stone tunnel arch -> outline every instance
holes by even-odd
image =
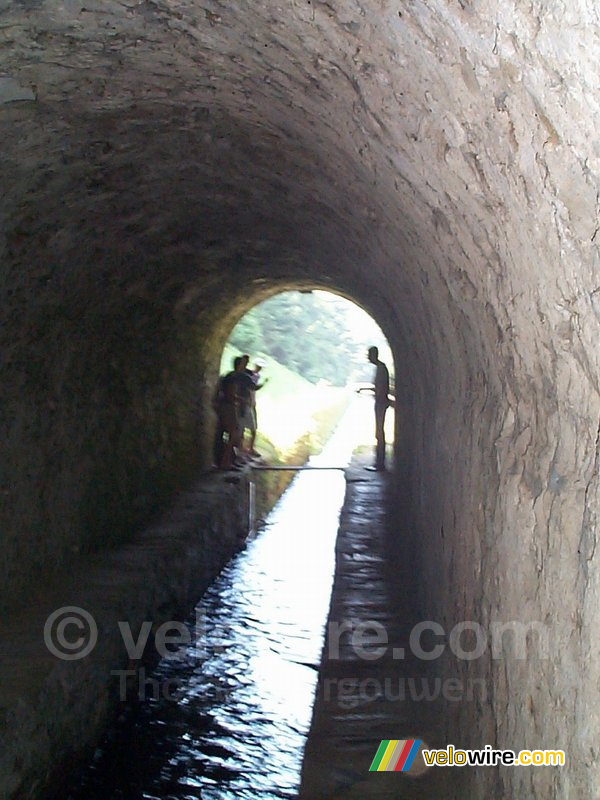
[[[242,300],[224,316],[223,327],[219,331],[222,341],[221,352],[235,327],[250,311],[256,308],[262,303],[283,294],[294,291],[307,293],[318,292],[324,292],[333,297],[346,301],[350,304],[366,314],[380,330],[382,335],[389,344],[389,339],[385,328],[371,310],[362,302],[356,299],[356,291],[344,290],[335,285],[327,285],[307,279],[295,282],[288,282],[284,284],[275,283],[271,284],[265,277],[256,280],[257,285],[251,297],[247,297]]]
[[[372,345],[379,345],[379,356],[388,366],[390,377],[390,391],[395,392],[395,364],[394,355],[385,332],[373,315],[352,297],[349,293],[312,283],[289,284],[283,288],[264,286],[259,302],[245,303],[241,310],[236,311],[235,318],[220,349],[221,374],[232,369],[231,359],[234,351],[228,351],[229,358],[225,359],[224,347],[229,344],[238,356],[243,351],[251,356],[250,369],[256,358],[268,356],[289,369],[312,382],[318,378],[337,387],[349,387],[356,378],[357,367],[362,374],[361,381],[370,381],[372,372],[367,360],[367,350]],[[234,336],[235,329],[252,311],[260,309],[266,303],[268,338],[262,328],[265,324],[264,319],[258,322],[260,344],[253,346],[250,337],[240,334]],[[280,309],[267,302],[280,297],[291,303],[301,316],[302,324],[295,323],[296,338],[280,331],[280,325],[286,328]],[[387,449],[397,453],[395,432],[399,422],[392,408],[386,420]],[[355,339],[350,350],[343,346],[337,347],[332,339],[338,329],[324,326],[323,312],[339,326],[338,335]],[[290,343],[293,351],[302,350],[305,356],[299,360],[287,358],[284,350]],[[285,400],[275,406],[271,403],[270,412],[276,416],[287,414]],[[316,293],[317,305],[302,303],[302,296]],[[332,353],[338,359],[336,368],[332,371],[330,360]],[[322,345],[330,351],[326,356],[317,349]],[[264,398],[262,391],[257,398],[258,407]],[[314,355],[314,359],[305,355],[310,342],[308,352]],[[298,434],[306,433],[294,427]],[[329,301],[336,301],[333,307],[329,305]],[[406,418],[399,424],[407,424]],[[267,373],[261,372],[263,379]]]

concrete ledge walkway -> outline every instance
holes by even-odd
[[[129,623],[136,641],[143,622],[152,621],[154,630],[166,620],[185,620],[209,584],[236,551],[242,547],[248,531],[247,472],[234,476],[217,473],[203,475],[191,490],[180,495],[168,512],[122,547],[83,558],[70,573],[41,586],[28,605],[0,625],[0,797],[4,800],[38,798],[74,759],[96,743],[118,702],[120,683],[113,670],[137,669],[141,662],[130,661],[119,626],[119,620]],[[45,641],[45,625],[51,613],[61,610],[61,617],[76,616],[84,629],[90,617],[97,628],[88,656],[68,661],[51,653]],[[65,638],[91,638],[89,624],[83,632],[72,624]]]
[[[442,709],[437,702],[410,699],[421,694],[425,665],[410,655],[409,636],[418,614],[413,600],[415,580],[408,558],[403,558],[403,531],[391,530],[386,508],[390,502],[391,475],[365,471],[362,464],[355,463],[347,472],[347,491],[336,549],[336,569],[325,646],[311,728],[305,752],[300,797],[304,800],[335,800],[379,798],[435,800],[455,796],[448,792],[449,769],[426,769],[420,752],[410,773],[368,772],[382,739],[423,739],[430,747],[445,747],[447,743],[440,736]],[[388,644],[373,642],[375,631],[365,624],[362,642],[360,625],[373,621],[386,630]],[[379,647],[386,651],[380,658],[373,651]]]

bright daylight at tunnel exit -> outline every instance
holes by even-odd
[[[600,569],[597,542],[600,478],[600,202],[600,9],[592,0],[353,0],[229,3],[213,0],[17,0],[0,4],[0,236],[1,320],[0,797],[10,800],[229,800],[233,798],[594,800],[598,795]]]
[[[374,375],[376,368],[369,360],[369,349],[375,346],[388,377],[383,425],[384,452],[380,457],[382,467],[392,464],[394,387],[393,357],[386,338],[376,322],[362,309],[350,301],[329,292],[306,289],[279,293],[257,305],[240,319],[230,333],[221,357],[220,376],[214,395],[216,411],[225,420],[217,426],[214,465],[222,468],[261,458],[272,467],[302,464],[310,454],[320,450],[358,394],[371,402],[356,404],[360,409],[352,435],[354,451],[364,453],[374,467],[377,461],[376,430],[374,415]],[[238,388],[238,423],[236,433],[240,438],[233,457],[223,458],[223,448],[231,437],[225,429],[230,408],[226,386],[242,374]],[[239,373],[233,376],[237,362]],[[251,380],[243,378],[246,371]]]

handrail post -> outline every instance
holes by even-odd
[[[253,535],[255,529],[256,519],[256,483],[250,478],[248,482],[248,536]]]

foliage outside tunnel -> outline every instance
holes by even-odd
[[[249,353],[252,367],[256,358],[262,359],[261,382],[267,381],[257,395],[258,425],[257,447],[271,466],[304,465],[311,455],[320,451],[349,406],[355,383],[372,382],[373,366],[367,362],[366,353],[369,346],[376,345],[391,368],[393,364],[388,344],[380,329],[368,314],[348,300],[324,291],[303,292],[293,291],[279,294],[258,305],[245,315],[234,328],[222,355],[221,373],[229,372],[235,355]],[[263,519],[292,480],[294,473],[285,471],[256,473],[257,494],[256,503],[257,520]]]
[[[241,351],[254,355],[267,355],[312,382],[326,381],[334,386],[344,386],[351,382],[372,380],[372,369],[366,360],[366,351],[371,344],[379,347],[381,356],[391,368],[392,360],[388,344],[380,328],[367,313],[350,301],[329,292],[316,290],[311,292],[290,291],[279,294],[254,307],[239,321],[231,333],[229,343]]]

